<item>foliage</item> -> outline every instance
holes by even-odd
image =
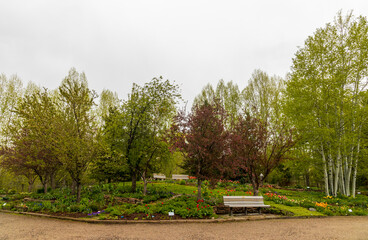
[[[143,195],[143,183],[138,184],[136,193],[130,192],[131,183],[123,183],[101,184],[83,188],[81,200],[77,204],[76,196],[72,194],[70,189],[58,190],[53,190],[47,193],[6,193],[6,197],[0,198],[0,208],[9,210],[18,211],[42,212],[50,214],[60,212],[65,214],[72,213],[83,217],[87,216],[100,219],[123,219],[129,216],[139,219],[154,219],[158,216],[163,219],[169,219],[168,212],[174,211],[175,215],[181,218],[206,218],[217,217],[214,211],[214,207],[223,205],[223,196],[252,196],[251,185],[243,185],[237,182],[229,182],[226,188],[219,187],[212,189],[205,187],[208,183],[204,182],[203,199],[196,199],[196,186],[191,186],[158,182],[148,184],[147,195]],[[276,214],[299,216],[346,215],[368,215],[367,196],[359,195],[355,198],[343,196],[335,197],[326,197],[322,192],[312,191],[296,191],[281,189],[275,189],[268,185],[260,190],[266,204],[271,205],[270,212]],[[120,201],[122,199],[140,199],[136,203]],[[310,207],[317,211],[309,211]]]
[[[96,96],[94,91],[91,91],[88,87],[88,83],[84,73],[79,74],[73,67],[69,72],[68,76],[64,78],[59,88],[59,94],[61,106],[60,107],[63,111],[63,131],[62,146],[63,156],[62,161],[65,168],[76,185],[77,189],[77,201],[80,201],[81,188],[83,176],[87,169],[88,165],[96,154],[94,150],[96,145],[95,140],[94,120],[91,111]]]
[[[132,180],[132,192],[136,191],[136,181],[140,175],[144,180],[154,171],[158,170],[163,162],[171,160],[167,145],[162,138],[165,131],[175,110],[175,105],[177,100],[180,96],[178,93],[178,86],[167,80],[164,82],[161,77],[153,79],[142,87],[134,83],[131,93],[126,101],[123,101],[121,109],[110,110],[110,115],[106,118],[105,123],[104,138],[109,148],[112,157],[118,156],[122,163],[126,165]]]
[[[174,149],[182,152],[184,156],[183,164],[182,168],[186,170],[191,175],[196,177],[198,181],[198,199],[201,199],[201,184],[204,179],[217,179],[221,177],[231,164],[230,162],[226,162],[229,149],[227,145],[228,141],[228,134],[225,129],[224,122],[226,115],[225,111],[219,103],[213,104],[206,102],[202,105],[197,105],[193,107],[192,112],[187,116],[183,111],[178,114],[175,119],[171,131],[171,140]]]
[[[263,184],[263,179],[267,177],[273,169],[275,169],[281,161],[285,158],[288,151],[293,147],[294,143],[292,132],[284,126],[279,126],[278,131],[272,131],[272,129],[267,129],[267,126],[261,121],[247,114],[246,118],[239,117],[237,122],[234,126],[231,136],[231,147],[232,153],[231,157],[236,166],[243,171],[238,171],[238,173],[248,177],[253,187],[254,195],[258,195],[258,188]]]
[[[338,192],[347,195],[355,196],[356,180],[359,160],[362,154],[361,150],[366,138],[362,133],[363,126],[365,126],[367,117],[367,95],[368,51],[366,47],[368,40],[368,29],[367,18],[360,16],[355,19],[351,12],[343,17],[340,10],[333,23],[329,23],[323,28],[317,29],[313,35],[307,38],[303,47],[298,50],[293,61],[292,71],[287,82],[284,111],[288,115],[290,120],[296,127],[303,139],[304,147],[312,157],[316,157],[322,165],[321,169],[325,184],[325,194],[337,196]]]
[[[265,72],[258,69],[253,72],[251,79],[250,79],[246,88],[242,92],[242,100],[244,101],[245,111],[254,117],[260,120],[266,124],[267,130],[276,128],[279,126],[283,119],[282,120],[283,115],[281,107],[282,92],[284,88],[284,80],[276,75],[271,77]]]
[[[309,211],[308,209],[301,207],[293,207],[280,204],[276,204],[271,202],[265,202],[265,204],[270,204],[272,208],[276,208],[275,209],[280,211],[281,213],[282,214],[287,215],[291,215],[296,217],[301,216],[307,217],[312,216],[324,216],[324,214],[319,212],[313,211]],[[274,212],[275,212],[275,210],[271,210]],[[277,211],[276,212],[277,214]]]
[[[231,81],[226,83],[224,80],[220,80],[217,85],[215,90],[212,85],[208,84],[204,87],[199,95],[195,98],[193,102],[193,106],[202,105],[206,103],[215,104],[217,100],[224,109],[228,115],[226,119],[224,119],[224,124],[228,127],[233,123],[234,123],[238,115],[242,113],[243,107],[242,95],[239,89],[238,85]]]
[[[47,188],[47,184],[50,180],[54,188],[53,181],[56,173],[61,167],[60,155],[61,121],[61,115],[56,106],[55,100],[47,90],[42,91],[35,91],[33,94],[24,96],[18,105],[15,112],[17,117],[9,128],[9,137],[11,145],[2,149],[2,154],[4,155],[3,166],[14,171],[19,171],[28,178],[30,183],[33,183],[35,173],[37,175],[44,186],[45,192]]]

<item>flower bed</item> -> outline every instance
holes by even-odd
[[[99,219],[142,219],[146,220],[157,219],[170,219],[169,212],[174,212],[173,219],[202,218],[216,218],[218,214],[224,214],[228,212],[223,206],[223,196],[253,196],[250,185],[243,185],[235,181],[226,182],[225,188],[219,185],[213,190],[208,182],[204,181],[201,200],[196,201],[197,191],[196,186],[183,185],[175,183],[169,183],[160,181],[148,184],[147,196],[142,194],[143,184],[138,184],[136,193],[129,192],[131,187],[129,183],[107,184],[96,185],[83,188],[81,201],[76,204],[76,199],[69,189],[56,190],[48,193],[4,193],[0,199],[0,208],[15,211],[37,212],[58,215]],[[294,208],[297,215],[308,215],[309,209],[313,209],[324,215],[368,215],[367,206],[368,196],[357,196],[356,198],[323,196],[322,192],[306,191],[296,191],[276,189],[269,185],[259,190],[265,201],[273,203],[269,212],[280,214],[284,212],[293,212]]]

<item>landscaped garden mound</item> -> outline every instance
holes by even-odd
[[[213,189],[209,188],[209,184],[204,182],[202,199],[197,200],[197,188],[192,183],[187,185],[170,182],[153,182],[148,185],[148,190],[145,196],[142,192],[143,187],[140,183],[135,193],[130,192],[131,187],[129,183],[105,184],[91,186],[83,188],[81,201],[77,204],[75,195],[72,195],[70,189],[62,189],[51,191],[47,193],[17,193],[13,191],[0,193],[0,205],[2,209],[11,211],[45,213],[50,215],[80,218],[124,220],[155,220],[216,218],[220,215],[229,213],[229,208],[223,205],[223,196],[251,196],[250,186],[231,181],[229,182],[221,182]],[[352,215],[368,215],[367,205],[368,197],[364,195],[359,195],[355,198],[341,196],[337,197],[325,196],[319,191],[297,191],[274,188],[269,185],[260,189],[266,204],[272,207],[261,211],[267,213],[294,216]],[[234,208],[234,213],[244,213],[244,208]],[[256,209],[249,208],[248,213],[256,212]]]

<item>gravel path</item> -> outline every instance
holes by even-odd
[[[177,240],[184,239],[266,239],[278,240],[279,239],[344,239],[368,239],[368,217],[339,217],[304,219],[289,219],[267,220],[240,222],[226,223],[212,223],[194,224],[190,223],[176,224],[120,224],[116,225],[92,224],[20,215],[0,213],[0,239],[82,239],[112,239],[116,240],[121,239],[127,240],[140,239],[173,239]]]

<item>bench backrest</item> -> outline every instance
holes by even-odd
[[[223,196],[224,204],[225,206],[240,205],[245,205],[243,206],[250,205],[264,205],[263,198],[263,196]]]
[[[166,179],[166,176],[163,174],[159,174],[153,173],[153,178],[156,179]]]
[[[172,177],[172,179],[177,180],[185,180],[189,179],[189,175],[185,175],[173,174]]]

